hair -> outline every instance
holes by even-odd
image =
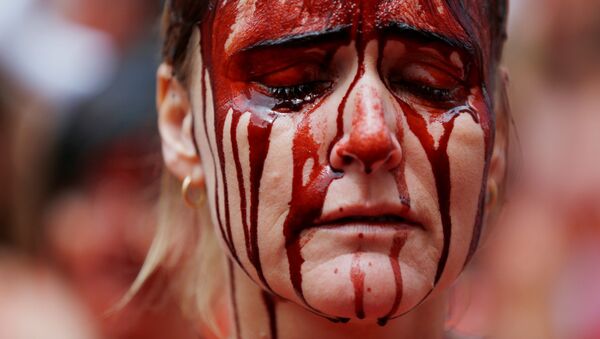
[[[224,270],[216,267],[225,267],[224,255],[217,246],[219,242],[212,226],[209,208],[206,204],[200,208],[192,210],[186,207],[179,195],[180,182],[165,170],[163,176],[163,190],[159,204],[159,217],[156,235],[143,267],[131,289],[122,301],[121,305],[131,299],[144,283],[158,268],[172,270],[172,292],[179,294],[184,311],[190,316],[198,316],[214,333],[219,333],[214,316],[214,309],[217,299],[224,294]],[[215,8],[216,0],[166,0],[162,19],[162,33],[163,37],[162,54],[163,61],[172,67],[175,78],[185,86],[189,86],[189,78],[191,71],[191,55],[194,32]],[[488,34],[491,34],[490,56],[493,60],[493,67],[497,67],[500,60],[506,35],[507,0],[491,0],[482,6],[483,13],[491,20]],[[458,0],[459,6],[469,8],[468,0]]]
[[[189,54],[190,46],[194,30],[205,18],[214,6],[214,0],[167,0],[162,17],[162,35],[163,39],[162,52],[162,60],[173,67],[174,75],[183,83],[187,83],[188,78]]]
[[[210,211],[207,203],[190,210],[181,197],[181,182],[167,170],[163,169],[160,198],[157,207],[158,219],[155,236],[142,267],[130,289],[122,299],[108,313],[117,312],[135,297],[153,275],[159,270],[167,272],[169,279],[166,291],[162,291],[163,295],[174,295],[180,302],[183,314],[190,319],[201,321],[203,326],[222,337],[222,330],[218,328],[214,310],[220,297],[224,295],[224,270],[218,268],[226,264],[210,219]],[[163,11],[161,34],[163,38],[162,61],[172,66],[174,77],[187,87],[191,70],[191,59],[188,51],[192,50],[192,37],[195,30],[212,7],[213,0],[167,0]]]

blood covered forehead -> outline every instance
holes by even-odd
[[[487,1],[475,0],[222,0],[216,2],[211,20],[205,23],[211,25],[211,51],[217,59],[226,58],[238,52],[263,43],[272,43],[290,37],[333,31],[350,31],[358,26],[363,36],[372,37],[390,27],[405,27],[438,35],[451,41],[457,41],[470,48],[477,57],[481,68],[491,70],[495,65],[494,61],[498,56],[497,46],[504,40],[494,35],[498,25],[503,26],[503,13],[496,13],[498,7],[506,7],[506,0],[491,0]]]
[[[219,2],[213,21],[213,31],[216,35],[213,47],[223,46],[225,55],[231,54],[264,41],[273,41],[285,37],[337,29],[360,24],[362,32],[382,29],[395,25],[402,25],[437,34],[455,40],[466,41],[476,44],[464,27],[460,15],[468,16],[476,13],[456,13],[461,6],[456,6],[447,0],[268,0],[231,0]]]

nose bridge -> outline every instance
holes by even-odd
[[[359,81],[350,96],[344,114],[351,123],[346,129],[346,133],[334,148],[332,159],[342,166],[347,166],[353,162],[359,162],[366,173],[370,173],[383,166],[389,169],[398,166],[401,155],[399,144],[388,121],[394,119],[386,119],[386,112],[392,105],[386,102],[385,87],[378,78],[374,79],[365,74],[364,78]]]
[[[352,148],[352,152],[359,156],[361,161],[374,160],[367,162],[372,162],[383,156],[382,152],[386,152],[389,148],[391,142],[390,131],[385,121],[385,117],[384,104],[380,94],[371,84],[364,84],[358,88],[351,107],[352,121],[349,137]]]

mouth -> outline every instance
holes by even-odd
[[[335,212],[326,214],[316,221],[312,227],[334,228],[348,226],[376,227],[389,228],[400,228],[404,229],[413,228],[423,228],[423,225],[415,220],[410,214],[405,206],[374,206],[370,207],[360,206],[349,206],[351,207],[340,208]]]

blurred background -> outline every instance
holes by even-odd
[[[154,211],[160,179],[161,161],[154,103],[154,74],[159,61],[159,0],[0,0],[0,207],[0,339],[59,338],[196,338],[196,324],[186,321],[164,284],[169,272],[159,270],[136,297],[122,310],[107,312],[124,295],[142,265],[154,232]],[[447,327],[464,337],[600,339],[600,1],[591,0],[512,0],[508,42],[504,62],[510,73],[510,94],[516,130],[511,141],[520,151],[514,158],[519,173],[499,220],[487,230],[484,243],[473,264],[453,289]]]

